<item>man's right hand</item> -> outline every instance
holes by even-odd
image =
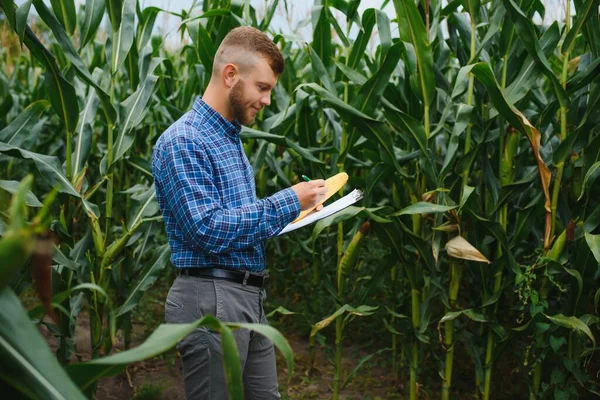
[[[328,190],[323,179],[317,179],[306,182],[302,182],[292,186],[292,188],[296,194],[299,200],[302,211],[309,209],[313,207],[320,202],[324,200]]]

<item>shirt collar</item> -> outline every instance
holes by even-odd
[[[203,101],[200,96],[196,98],[192,109],[200,116],[216,127],[219,131],[223,131],[225,134],[234,138],[238,139],[242,128],[241,124],[236,120],[230,121]]]

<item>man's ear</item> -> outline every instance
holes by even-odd
[[[229,63],[228,62],[223,69],[223,75],[222,75],[224,83],[227,88],[232,88],[235,84],[239,78],[239,73],[238,68],[233,64]]]

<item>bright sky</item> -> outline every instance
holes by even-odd
[[[280,0],[278,8],[271,23],[271,28],[275,33],[296,34],[308,41],[312,36],[312,26],[310,20],[311,11],[314,1],[301,1],[287,0],[287,13],[285,7],[286,0]],[[180,38],[178,32],[180,18],[166,13],[160,13],[156,20],[155,30],[163,34],[168,45],[176,47],[180,45]],[[203,1],[193,0],[140,0],[142,8],[150,6],[155,6],[162,9],[180,13],[182,9],[188,10],[194,3],[199,10]],[[542,0],[546,8],[546,13],[543,22],[549,24],[556,20],[564,20],[566,0]],[[231,0],[242,4],[247,1],[256,9],[259,20],[263,17],[268,6],[273,0]],[[381,9],[384,0],[361,0],[358,11],[362,15],[365,9],[372,8]],[[389,1],[384,10],[392,20],[396,17],[393,5],[393,1]],[[333,9],[334,15],[339,16],[340,24],[345,31],[345,17],[339,12]],[[394,22],[391,27],[392,36],[397,36],[397,26]],[[85,4],[86,0],[75,0],[76,5]],[[536,14],[535,22],[539,23],[543,21]],[[17,0],[16,4],[21,4],[24,0]],[[356,32],[351,32],[351,37],[355,36]],[[440,0],[445,4],[448,0]],[[574,15],[574,9],[572,5],[572,15]],[[49,0],[43,0],[49,5]]]

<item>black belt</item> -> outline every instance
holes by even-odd
[[[178,272],[182,275],[226,280],[246,285],[263,288],[268,280],[268,274],[262,275],[251,273],[248,271],[236,271],[217,268],[206,268],[196,267],[194,268],[181,268]]]

